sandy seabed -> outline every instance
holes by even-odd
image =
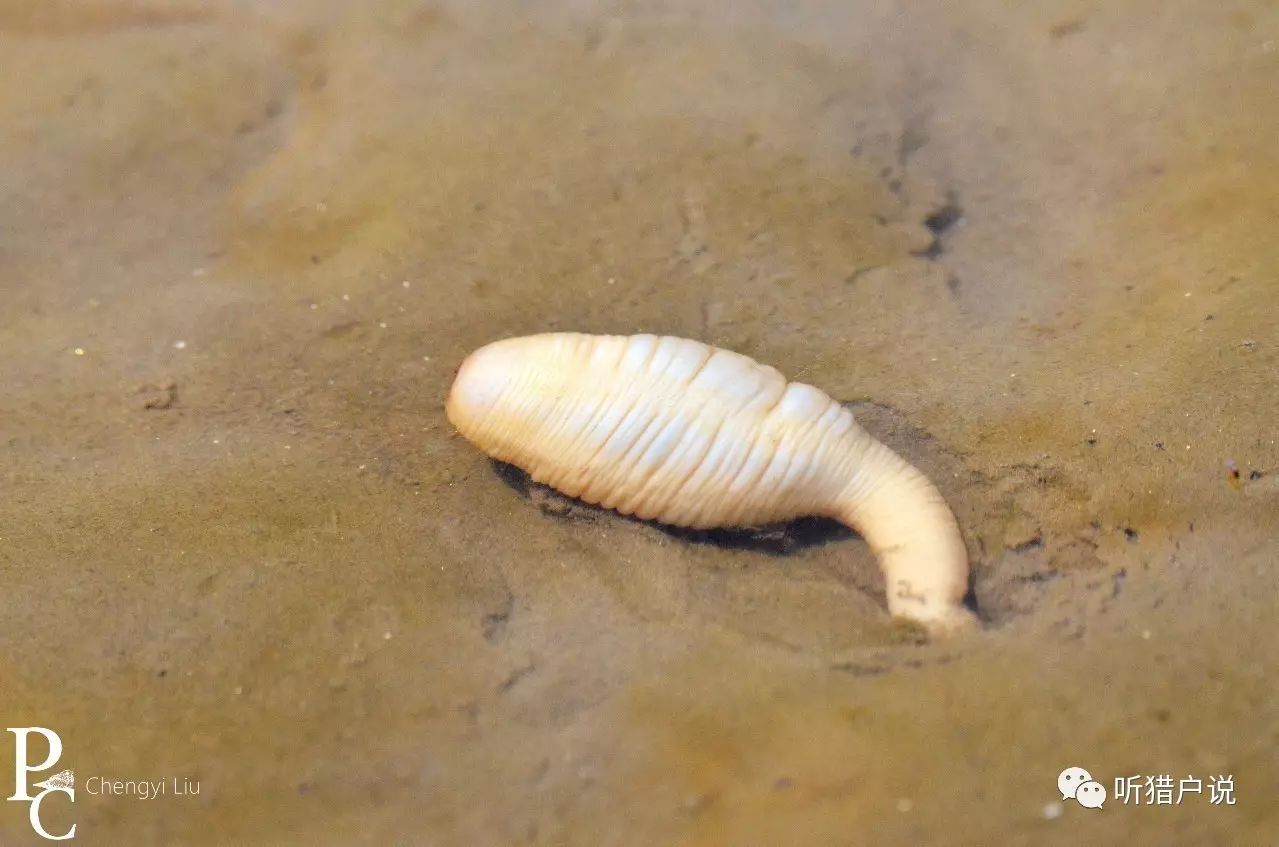
[[[0,0],[0,719],[57,730],[80,793],[45,805],[46,828],[91,845],[839,845],[1272,844],[1279,840],[1279,634],[1279,7],[1270,2],[737,2],[162,2],[158,0]],[[441,406],[454,369],[468,351],[500,336],[562,329],[680,334],[735,349],[827,391],[937,482],[965,529],[983,633],[930,644],[888,621],[872,556],[860,539],[811,523],[746,533],[680,534],[566,501],[491,463],[451,431]],[[1115,798],[1115,777],[1201,778],[1203,794],[1153,807]],[[84,777],[199,782],[200,793],[139,798],[88,793]],[[1099,811],[1060,801],[1057,774],[1083,765],[1113,794]],[[37,844],[23,803],[0,803],[0,843]],[[1210,802],[1208,779],[1233,776],[1235,804]],[[9,735],[0,747],[0,793],[11,792]]]

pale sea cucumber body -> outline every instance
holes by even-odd
[[[693,528],[765,524],[807,515],[826,515],[846,522],[862,533],[876,550],[887,578],[890,611],[942,630],[971,624],[971,615],[958,604],[967,586],[967,556],[952,514],[929,481],[858,426],[851,413],[814,386],[788,381],[776,370],[739,354],[687,339],[648,335],[618,336],[554,333],[499,340],[476,351],[462,364],[446,404],[448,417],[462,434],[494,458],[522,467],[532,478],[573,496],[632,516]]]

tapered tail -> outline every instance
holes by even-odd
[[[968,588],[968,565],[967,552],[955,517],[934,485],[920,472],[880,442],[872,440],[841,498],[837,517],[864,537],[875,553],[886,580],[888,610],[894,616],[916,621],[938,635],[977,627],[977,618],[962,602]]]

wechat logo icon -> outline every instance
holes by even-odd
[[[1106,788],[1100,783],[1094,780],[1089,772],[1081,767],[1075,766],[1064,769],[1059,775],[1057,784],[1063,800],[1074,799],[1081,806],[1094,809],[1101,808],[1107,798]]]

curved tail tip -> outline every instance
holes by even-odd
[[[899,611],[893,615],[898,620],[920,627],[932,638],[951,638],[981,631],[982,627],[979,619],[971,610],[962,606],[953,606],[942,609],[922,611],[915,609]]]

